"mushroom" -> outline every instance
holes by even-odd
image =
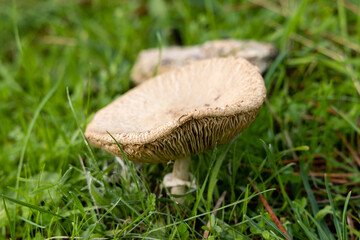
[[[178,68],[193,62],[214,57],[226,57],[231,56],[245,58],[253,64],[259,67],[261,73],[265,72],[269,66],[271,61],[277,54],[276,48],[270,44],[249,40],[251,41],[242,41],[231,39],[224,40],[220,40],[208,41],[201,45],[197,45],[189,47],[166,47],[162,49],[160,63],[159,58],[160,51],[156,48],[141,51],[131,73],[131,77],[135,84],[139,84],[151,78],[157,67],[157,73],[160,74],[173,69]]]
[[[108,133],[114,137],[121,147],[129,160],[136,162],[159,163],[175,160],[173,174],[164,178],[172,188],[172,194],[183,194],[191,183],[189,172],[190,156],[212,149],[217,145],[225,144],[233,139],[254,120],[263,103],[266,93],[264,82],[257,68],[244,59],[231,57],[227,58],[216,58],[199,61],[178,69],[157,76],[132,89],[96,113],[86,129],[85,135],[90,144],[122,158],[122,153],[115,142]]]
[[[131,77],[135,84],[139,84],[146,80],[150,79],[154,74],[156,68],[157,70],[157,74],[161,74],[163,73],[190,63],[192,62],[201,60],[206,58],[204,51],[197,46],[189,47],[182,47],[174,46],[172,47],[166,47],[161,50],[161,59],[159,64],[159,56],[160,52],[158,48],[141,51],[131,73]]]

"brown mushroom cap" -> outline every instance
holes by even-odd
[[[180,47],[174,46],[172,47],[166,47],[162,49],[161,54],[161,59],[159,64],[159,58],[160,52],[157,48],[141,51],[131,73],[131,77],[136,84],[139,84],[144,81],[150,79],[153,75],[157,66],[157,75],[164,73],[173,69],[181,67],[192,62],[201,60],[206,58],[205,54],[203,50],[197,46],[189,47]]]
[[[205,59],[217,57],[225,57],[232,56],[246,59],[258,67],[262,74],[269,66],[271,61],[277,54],[276,48],[270,44],[250,40],[244,40],[226,39],[224,40],[215,40],[206,42],[201,45],[197,45],[189,47],[164,47],[161,51],[161,61],[159,62],[160,51],[156,48],[141,51],[131,72],[131,78],[135,84],[139,84],[149,79],[153,76],[155,68],[158,67],[157,75],[178,68],[193,62]]]
[[[244,59],[228,58],[216,58],[197,62],[167,73],[160,75],[129,91],[104,108],[98,111],[87,127],[85,134],[89,142],[93,145],[118,156],[122,156],[122,153],[112,138],[108,135],[107,131],[111,133],[123,149],[129,160],[137,162],[145,162],[156,163],[174,160],[211,149],[217,144],[223,144],[233,139],[254,120],[265,99],[266,92],[263,80],[257,68]]]

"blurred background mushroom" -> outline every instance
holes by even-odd
[[[213,148],[217,145],[225,144],[233,139],[254,120],[263,103],[266,93],[264,82],[257,68],[244,59],[231,57],[227,58],[214,58],[193,63],[181,68],[160,75],[149,80],[129,91],[96,113],[94,117],[87,127],[85,134],[90,144],[120,157],[124,157],[117,144],[108,133],[114,137],[121,147],[129,160],[137,162],[159,163],[175,160],[173,174],[165,178],[167,185],[172,187],[172,193],[179,195],[186,193],[186,187],[191,185],[189,170],[190,156]]]
[[[215,57],[225,57],[232,56],[246,59],[251,63],[258,67],[261,73],[265,73],[271,62],[271,60],[275,58],[277,54],[277,50],[273,45],[252,40],[245,40],[226,39],[220,40],[208,41],[201,45],[189,46],[182,47],[178,46],[165,47],[161,49],[157,48],[149,49],[141,51],[131,72],[131,78],[135,84],[139,84],[151,78],[155,73],[160,74],[183,66],[192,62]]]

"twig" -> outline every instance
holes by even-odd
[[[224,191],[216,203],[216,204],[213,211],[215,212],[211,213],[215,216],[216,216],[217,211],[216,211],[221,205],[224,199],[227,192],[225,191]],[[209,235],[209,231],[207,230],[205,230],[203,236],[203,238],[207,239]],[[207,223],[207,228],[210,228],[210,219]]]
[[[262,194],[261,193],[258,195],[262,203],[268,212],[270,216],[275,223],[279,230],[283,233],[290,239],[292,238],[290,236],[282,225],[280,221],[275,214]],[[251,178],[248,177],[248,180],[252,186],[255,190],[255,191],[259,192],[258,187],[253,183]]]
[[[342,132],[336,131],[337,134],[352,155],[358,166],[360,166],[360,158],[356,151],[352,148],[346,139],[341,133]]]

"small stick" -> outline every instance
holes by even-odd
[[[225,191],[224,191],[216,203],[215,208],[214,206],[213,213],[212,213],[215,217],[217,212],[216,210],[221,206],[221,205],[224,199],[227,192]],[[203,236],[203,238],[207,239],[209,235],[209,231],[207,230],[205,230]],[[210,219],[207,223],[207,228],[210,228]]]
[[[262,203],[268,212],[274,222],[281,232],[283,232],[290,240],[291,238],[290,236],[282,225],[280,221],[275,214],[262,194],[261,193],[258,195]],[[251,178],[248,177],[248,180],[251,184],[254,189],[259,192],[258,187],[253,183]]]

